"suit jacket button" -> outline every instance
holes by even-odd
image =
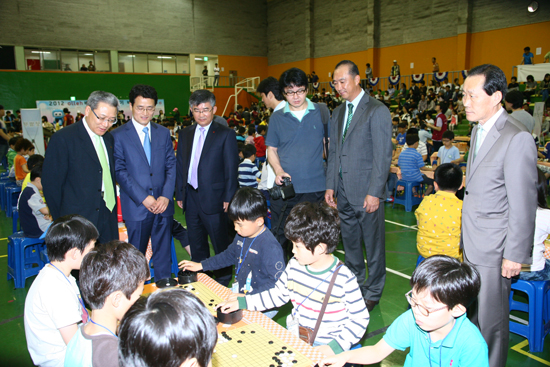
[[[151,176],[153,176],[152,172],[150,175]]]
[[[148,190],[152,191],[154,189],[151,188]]]
[[[465,191],[465,194],[468,195],[469,194],[468,191]]]
[[[99,208],[96,208],[96,211],[99,211]]]

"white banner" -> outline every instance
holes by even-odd
[[[43,134],[43,130],[40,111],[37,109],[21,109],[21,119],[23,134],[23,138],[30,140],[33,144],[35,148],[35,154],[39,154],[44,156],[45,152],[44,139]]]
[[[518,73],[518,82],[527,82],[527,75],[532,75],[535,81],[539,82],[544,79],[545,74],[550,73],[550,63],[541,63],[543,64],[527,65],[517,65]]]
[[[43,101],[36,101],[36,106],[40,111],[40,116],[45,116],[49,122],[54,123],[63,124],[63,118],[64,116],[63,109],[68,108],[76,123],[76,116],[78,112],[85,114],[85,109],[87,100],[78,100],[74,101],[68,100],[45,100]],[[122,111],[127,119],[131,114],[131,110],[129,100],[119,100],[120,104],[120,111]],[[158,116],[160,109],[166,114],[164,99],[159,99],[156,106],[155,116]]]

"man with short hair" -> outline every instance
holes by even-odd
[[[156,90],[152,86],[139,84],[132,87],[129,98],[132,115],[131,122],[125,124],[112,131],[115,142],[114,151],[116,178],[120,188],[121,207],[128,233],[128,241],[145,255],[150,237],[153,251],[152,259],[155,271],[155,280],[163,279],[171,277],[171,248],[174,207],[173,201],[176,171],[176,163],[170,131],[166,128],[151,121],[155,113],[155,109],[158,99]]]
[[[270,76],[260,82],[257,88],[257,91],[260,95],[263,103],[269,108],[273,109],[273,112],[283,108],[287,104],[280,90],[279,81],[275,78]]]
[[[512,111],[511,116],[512,117],[522,123],[526,128],[529,133],[532,133],[535,125],[535,121],[532,115],[527,112],[523,109],[523,94],[518,90],[514,90],[508,92],[505,97],[505,105],[507,111]]]
[[[203,81],[205,86],[208,85],[208,70],[206,65],[205,64],[203,71],[202,69]]]
[[[208,235],[210,238],[215,254],[223,252],[231,242],[228,236],[228,221],[226,213],[229,203],[238,188],[238,151],[235,131],[215,121],[214,116],[217,110],[215,95],[207,90],[197,90],[190,96],[189,103],[196,124],[179,131],[177,157],[176,198],[178,205],[185,212],[191,253],[191,261],[200,262],[210,257]],[[232,268],[226,268],[214,272],[217,281],[225,286],[229,284]]]
[[[439,72],[439,65],[436,61],[436,58],[434,57],[432,57],[432,71],[434,74]]]
[[[68,108],[64,108],[63,111],[64,115],[63,120],[63,127],[66,127],[74,123],[74,119],[70,112]]]
[[[328,204],[338,209],[343,243],[346,254],[346,264],[356,276],[369,312],[378,304],[384,287],[386,274],[385,263],[385,223],[383,202],[386,198],[386,183],[389,173],[392,155],[392,126],[390,112],[386,106],[365,94],[360,85],[359,69],[352,61],[344,60],[336,65],[333,75],[333,83],[336,91],[347,101],[334,110],[331,122],[331,132],[332,140],[328,157],[325,199]],[[365,248],[369,273],[367,279],[363,250],[362,241]],[[333,201],[336,196],[337,204]]]
[[[532,52],[530,51],[530,47],[525,47],[524,49],[524,53],[522,56],[522,60],[521,65],[530,65],[534,64],[533,60],[534,56]]]
[[[215,63],[214,72],[214,86],[219,86],[220,70],[219,66],[218,68],[218,63]]]
[[[472,133],[471,147],[467,166],[465,192],[462,215],[462,245],[464,252],[464,260],[475,265],[481,275],[481,290],[478,297],[477,307],[472,307],[472,321],[478,326],[489,347],[489,359],[491,367],[505,367],[507,358],[509,337],[509,297],[511,286],[511,278],[519,274],[523,264],[531,264],[533,247],[537,201],[536,185],[537,179],[537,151],[531,135],[519,124],[515,124],[513,120],[500,105],[507,92],[505,72],[493,65],[485,64],[470,70],[464,84],[464,105],[468,121],[478,122]]]
[[[284,226],[287,217],[294,205],[304,201],[317,202],[322,200],[325,189],[325,173],[323,163],[323,139],[325,135],[325,126],[329,118],[329,112],[326,105],[313,103],[307,97],[308,80],[305,72],[297,68],[292,68],[283,72],[279,80],[279,89],[287,99],[287,104],[281,109],[272,114],[265,143],[267,147],[267,158],[276,175],[275,184],[283,185],[283,178],[288,177],[293,185],[297,196],[284,200],[280,198],[271,200],[272,225],[272,232],[283,247],[286,241],[284,233]]]
[[[43,167],[42,182],[44,194],[53,220],[66,215],[78,214],[83,216],[94,224],[100,234],[99,240],[102,244],[119,238],[117,219],[115,182],[114,143],[113,137],[108,131],[117,121],[117,115],[119,104],[117,97],[110,93],[102,91],[95,91],[88,97],[84,118],[76,123],[64,128],[51,136]]]

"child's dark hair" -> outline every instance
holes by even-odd
[[[67,252],[72,248],[76,248],[82,253],[91,241],[96,241],[99,236],[97,229],[89,220],[80,215],[73,214],[61,217],[54,221],[50,227],[45,238],[48,256],[51,261],[63,261]]]
[[[30,171],[30,180],[31,182],[35,180],[37,178],[41,178],[42,174],[42,163],[38,163],[40,164],[36,164]]]
[[[150,274],[148,263],[144,255],[132,245],[126,242],[114,240],[104,244],[98,245],[84,257],[81,265],[80,276],[80,288],[84,298],[92,310],[102,309],[106,299],[109,295],[116,291],[120,291],[129,299],[139,286],[143,282],[149,278]]]
[[[172,367],[181,366],[187,359],[196,358],[199,366],[205,367],[209,365],[218,335],[214,318],[201,301],[192,294],[180,288],[168,288],[154,293],[147,298],[140,298],[127,312],[120,323],[118,353],[119,365],[124,367],[129,366],[167,366]]]
[[[547,198],[547,181],[544,173],[538,168],[537,167],[538,175],[538,179],[536,187],[537,187],[537,199],[538,207],[545,209],[548,209]]]
[[[419,136],[416,134],[407,134],[405,138],[406,143],[408,147],[410,147],[416,143],[419,142]]]
[[[9,146],[14,146],[17,142],[18,140],[22,139],[21,136],[15,136],[17,137],[13,137],[9,139]]]
[[[284,231],[286,238],[294,242],[300,242],[304,244],[306,248],[313,253],[315,248],[322,242],[327,245],[326,253],[329,254],[335,250],[339,242],[340,232],[340,221],[337,210],[333,209],[324,203],[317,203],[303,202],[294,206],[287,218]]]
[[[242,150],[243,156],[244,158],[248,158],[256,154],[256,149],[254,145],[249,144],[245,144]]]
[[[20,138],[16,143],[14,147],[14,151],[19,152],[22,150],[29,150],[33,148],[34,148],[34,146],[30,140],[22,138]]]
[[[258,135],[259,133],[261,136],[262,132],[266,131],[266,126],[262,125],[259,125],[257,128]]]
[[[243,135],[246,131],[245,127],[241,126],[239,126],[238,129],[238,134],[242,135],[242,133]]]
[[[42,155],[38,154],[34,154],[30,156],[27,161],[27,167],[30,171],[31,170],[37,165],[42,165],[44,161],[44,157]]]
[[[252,124],[248,126],[248,132],[247,130],[248,135],[254,135],[256,133],[256,129],[255,125],[252,125]]]
[[[458,191],[463,182],[463,174],[461,169],[456,165],[452,163],[444,163],[437,167],[434,173],[434,179],[438,186],[440,190],[446,191],[450,191],[454,192]]]
[[[461,262],[455,258],[443,255],[435,255],[426,259],[415,269],[410,280],[410,284],[412,288],[416,293],[428,291],[435,300],[446,305],[449,310],[458,305],[469,307],[478,295],[480,288],[481,282],[479,273],[475,267],[466,262]]]
[[[446,130],[442,135],[442,139],[448,139],[452,142],[454,140],[455,136],[454,132],[450,130]]]
[[[398,128],[400,128],[407,129],[408,125],[406,122],[402,122],[398,124]]]
[[[232,198],[228,208],[228,216],[231,221],[243,220],[254,221],[259,218],[264,218],[267,214],[267,204],[265,196],[256,188],[248,187],[243,187],[238,190]]]
[[[393,121],[399,122],[399,117],[393,117],[392,120]]]

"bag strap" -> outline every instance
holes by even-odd
[[[334,285],[338,272],[342,265],[343,265],[341,261],[339,260],[337,264],[330,283],[326,293],[325,296],[322,307],[320,311],[316,325],[313,332],[312,337],[311,343],[313,343],[314,342],[322,320],[325,311],[331,294],[332,289]]]

